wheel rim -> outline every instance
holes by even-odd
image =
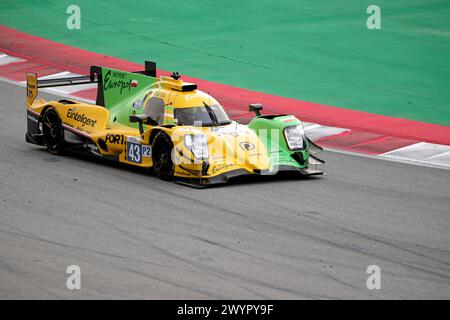
[[[172,169],[171,155],[170,152],[167,147],[162,147],[162,148],[161,152],[159,152],[155,160],[155,166],[157,169],[158,174],[161,176],[165,176],[169,175]]]

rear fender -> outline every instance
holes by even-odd
[[[53,108],[58,114],[61,117],[58,111],[51,103],[49,104],[43,100],[41,104],[34,100],[30,103],[35,103],[32,105],[28,105],[27,110],[27,125],[26,142],[33,143],[39,145],[44,145],[42,133],[42,128],[43,116],[49,108]]]
[[[109,111],[106,109],[99,106],[94,105],[82,104],[66,104],[58,103],[54,105],[56,110],[59,114],[61,118],[64,125],[81,132],[90,135],[96,132],[105,128],[109,119]]]

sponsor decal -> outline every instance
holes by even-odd
[[[27,72],[27,103],[31,105],[37,95],[37,73]]]
[[[36,90],[36,85],[32,83],[28,82],[27,84],[28,90],[28,96],[29,98],[33,98],[35,90]]]
[[[131,80],[125,80],[125,73],[121,72],[108,70],[105,76],[104,81],[104,89],[105,91],[117,89],[119,90],[119,94],[122,94],[124,90],[128,90],[128,92],[130,92],[132,87],[134,88],[138,86],[138,82],[139,81],[130,79]]]
[[[106,142],[108,142],[114,144],[123,144],[124,142],[124,136],[119,134],[107,134],[105,138]]]
[[[186,169],[182,167],[180,168],[181,167],[177,167],[181,170],[177,170],[176,173],[180,175],[187,176],[185,177],[190,177],[194,175],[190,173],[191,172],[186,171]]]
[[[36,123],[38,123],[38,119],[30,115],[27,115],[27,118]]]
[[[252,157],[257,157],[262,156],[262,153],[258,152],[260,153],[255,152],[257,153],[250,153],[249,156]]]
[[[81,123],[81,127],[88,126],[94,127],[96,125],[97,121],[88,117],[84,114],[81,114],[77,112],[75,108],[70,108],[67,113],[67,117]]]
[[[127,136],[127,141],[130,142],[136,143],[140,143],[140,141],[139,137],[131,136]]]
[[[273,159],[273,164],[276,165],[281,165],[286,164],[288,165],[292,163],[293,164],[298,164],[298,162],[292,159],[275,159],[274,161]]]
[[[212,127],[211,130],[214,133],[218,136],[225,135],[230,135],[236,137],[242,134],[242,135],[251,134],[251,132],[244,127],[240,125],[236,126],[232,124],[230,125],[224,126]]]
[[[196,94],[187,94],[189,95],[185,95],[185,100],[186,100],[188,101],[198,97],[198,95]]]
[[[240,142],[239,145],[243,150],[249,151],[255,149],[255,145],[253,143],[249,142]]]
[[[87,141],[84,141],[83,143],[83,147],[86,149],[91,149],[91,151],[98,152],[99,150],[97,146],[91,142]]]
[[[186,168],[180,165],[179,168],[185,171],[186,172],[182,172],[183,174],[191,176],[193,175],[194,176],[199,176],[201,175],[201,171],[199,170],[194,170]]]
[[[221,164],[219,165],[214,166],[211,170],[212,174],[214,174],[220,171],[225,170],[236,165],[232,164]]]
[[[133,108],[138,110],[139,109],[141,108],[143,103],[143,99],[139,99],[133,103]]]

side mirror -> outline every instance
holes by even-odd
[[[145,114],[140,114],[138,115],[130,115],[129,121],[132,123],[139,123],[139,130],[141,135],[144,133],[143,124],[147,124],[155,126],[156,125],[158,125],[158,122],[154,120],[149,116]]]
[[[140,122],[145,123],[147,123],[148,116],[145,114],[141,114],[137,115],[130,115],[130,117],[129,121],[132,123]]]
[[[263,108],[262,104],[258,103],[254,103],[256,104],[250,104],[249,107],[249,111],[251,112],[255,112],[256,116],[261,116],[261,113],[260,112]]]

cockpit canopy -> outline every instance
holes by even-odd
[[[230,119],[221,106],[217,104],[210,106],[204,103],[204,106],[191,107],[187,108],[178,108],[174,109],[174,117],[178,125],[201,126],[212,126],[225,125],[230,123]]]
[[[190,92],[166,92],[162,90],[156,90],[149,94],[145,100],[143,110],[146,115],[150,117],[161,125],[167,122],[168,117],[177,125],[196,126],[212,126],[225,125],[231,122],[228,116],[220,104],[213,98],[207,94],[198,90]]]

